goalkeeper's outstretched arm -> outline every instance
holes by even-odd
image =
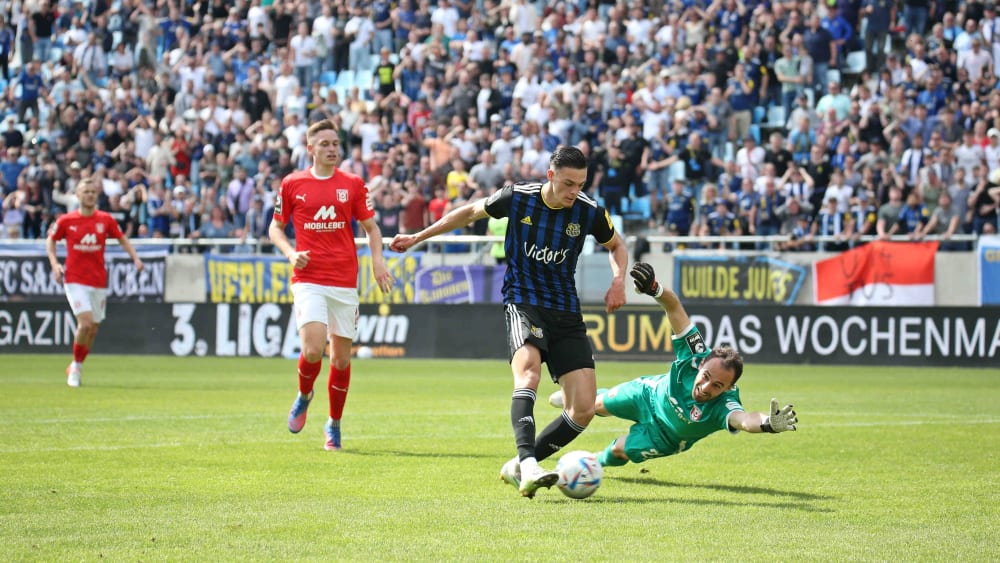
[[[659,284],[655,277],[655,273],[651,265],[641,262],[636,262],[630,272],[636,291],[649,295],[654,298],[665,311],[674,334],[680,334],[690,326],[690,320],[678,297],[674,291]]]
[[[779,409],[779,403],[777,399],[772,399],[770,405],[770,413],[756,412],[733,412],[729,418],[729,426],[733,429],[753,433],[779,433],[791,430],[796,431],[797,415],[791,404]]]

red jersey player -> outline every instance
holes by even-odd
[[[47,252],[55,279],[61,283],[65,277],[65,290],[77,324],[73,348],[73,361],[67,368],[67,384],[72,387],[79,387],[82,365],[96,337],[99,325],[105,317],[107,285],[107,273],[104,256],[107,238],[116,239],[131,257],[138,271],[142,271],[144,266],[136,251],[110,214],[96,209],[98,197],[98,187],[95,181],[89,178],[78,182],[76,193],[80,203],[79,209],[61,216],[51,228],[46,243]],[[67,252],[65,268],[60,264],[56,252],[56,242],[66,239]]]
[[[361,178],[337,169],[341,156],[337,127],[329,119],[312,124],[306,132],[307,149],[313,160],[312,168],[291,173],[283,179],[275,204],[274,217],[269,230],[270,239],[293,266],[291,287],[302,350],[298,363],[298,394],[288,417],[289,432],[297,433],[303,428],[315,381],[321,369],[322,358],[328,335],[330,340],[330,366],[328,384],[330,417],[324,429],[327,450],[339,450],[341,446],[340,423],[349,386],[351,345],[356,334],[359,302],[357,293],[358,261],[351,220],[358,220],[366,232],[372,257],[372,273],[382,292],[389,292],[395,282],[385,265],[382,253],[382,235],[375,221],[366,186]],[[295,229],[295,244],[294,248],[283,230],[290,222]]]

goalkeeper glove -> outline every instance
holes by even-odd
[[[778,433],[790,430],[796,431],[797,416],[792,405],[787,405],[779,410],[777,398],[772,398],[770,405],[770,415],[765,418],[761,425],[761,431],[771,433]]]
[[[655,273],[651,265],[642,262],[638,262],[633,265],[629,275],[633,278],[636,291],[657,298],[661,296],[663,292],[663,288],[659,285],[655,278]]]

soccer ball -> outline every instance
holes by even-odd
[[[356,354],[357,358],[362,359],[371,359],[373,356],[373,351],[370,347],[366,346],[361,346],[357,349]]]
[[[594,454],[584,451],[573,451],[563,455],[557,463],[556,470],[559,476],[557,486],[562,493],[568,497],[576,499],[583,499],[592,495],[600,486],[603,474],[603,468]]]

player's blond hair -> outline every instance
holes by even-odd
[[[323,119],[316,122],[309,126],[306,133],[307,142],[311,142],[320,132],[330,130],[335,133],[339,133],[339,128],[334,122],[329,119]]]

